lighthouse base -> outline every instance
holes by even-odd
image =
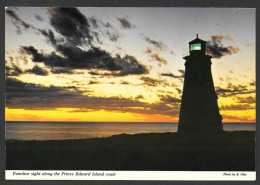
[[[203,121],[199,120],[200,121],[193,120],[187,121],[184,120],[178,124],[178,133],[192,134],[207,135],[217,134],[217,135],[222,133],[223,131],[222,119],[220,118],[218,119],[207,120]]]

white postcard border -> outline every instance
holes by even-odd
[[[43,170],[5,170],[5,179],[8,180],[143,180],[153,180],[172,181],[176,180],[181,181],[256,181],[256,172],[252,171],[248,172],[249,171],[65,171],[57,170],[59,171]]]

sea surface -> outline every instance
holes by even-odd
[[[53,140],[76,139],[94,138],[101,137],[108,137],[113,135],[124,134],[149,133],[177,132],[178,123],[170,122],[171,123],[163,122],[101,122],[6,122],[6,139],[27,140]],[[225,131],[237,131],[246,130],[255,131],[256,127],[256,123],[223,123],[223,127]]]

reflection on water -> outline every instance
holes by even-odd
[[[140,123],[132,122],[110,123],[103,122],[93,123],[89,122],[85,123],[79,123],[71,122],[73,123],[63,122],[47,122],[43,123],[31,122],[7,122],[6,125],[6,139],[31,140],[52,140],[75,139],[80,139],[100,137],[108,137],[114,135],[121,134],[152,133],[175,132],[177,131],[178,123]],[[241,130],[255,130],[255,123],[223,123],[224,130],[228,131]]]

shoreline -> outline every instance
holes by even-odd
[[[128,136],[139,135],[156,134],[180,134],[177,131],[175,132],[158,132],[136,133],[131,134],[129,133],[122,133],[109,136],[101,137],[96,137],[82,138],[78,138],[70,139],[72,138],[66,139],[41,139],[43,140],[37,139],[26,140],[20,139],[5,139],[6,142],[13,141],[22,141],[26,142],[35,141],[77,141],[81,140],[98,139],[106,139],[112,137],[122,136],[126,135]],[[257,132],[254,130],[224,130],[223,133],[228,133],[245,132]]]

